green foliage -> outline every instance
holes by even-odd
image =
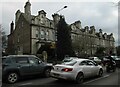
[[[7,46],[7,37],[6,33],[3,28],[1,24],[0,26],[0,37],[1,35],[0,40],[0,45],[2,48],[0,51],[2,51],[2,55],[5,56],[6,55],[6,51],[5,53]]]
[[[7,36],[5,32],[3,30],[2,35],[2,46],[3,48],[6,47],[7,43]]]
[[[99,47],[98,49],[97,47],[96,55],[99,56],[103,56],[104,55],[104,51],[107,50],[103,47]]]
[[[74,56],[74,53],[72,47],[71,34],[70,27],[68,27],[67,23],[66,23],[64,18],[63,18],[61,15],[60,20],[57,26],[57,46],[56,44],[57,50],[57,56],[58,60],[60,60],[64,59],[65,55]]]

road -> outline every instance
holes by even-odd
[[[36,77],[33,78],[25,79],[14,84],[8,84],[4,83],[3,82],[2,87],[16,87],[21,86],[19,87],[25,86],[25,87],[30,85],[34,86],[33,85],[35,86],[36,85],[40,87],[44,85],[48,87],[52,86],[50,85],[57,87],[55,86],[59,87],[58,86],[62,87],[59,85],[63,85],[65,86],[72,87],[79,86],[80,84],[75,84],[75,83],[70,81],[66,81],[62,80],[62,81],[52,78],[46,78],[40,77],[42,78]],[[84,85],[82,86],[89,85],[107,85],[105,86],[109,85],[113,85],[115,86],[120,85],[120,80],[119,76],[120,72],[120,69],[117,69],[116,72],[110,73],[108,73],[104,72],[103,76],[98,78],[99,77],[95,77],[88,79],[86,79],[83,84],[81,84],[81,86]]]

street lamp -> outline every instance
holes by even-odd
[[[56,22],[54,26],[55,30],[55,45],[57,41],[57,28],[56,24],[57,26]],[[55,61],[57,64],[57,47],[56,45],[55,52],[55,57],[56,61]],[[66,6],[64,6],[64,7],[55,12],[55,14],[56,14],[62,10],[68,7]]]
[[[57,13],[66,8],[68,7],[66,6],[65,6],[62,8],[55,12]]]

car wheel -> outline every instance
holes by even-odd
[[[44,72],[45,73],[45,77],[50,77],[50,73],[51,69],[47,68]]]
[[[18,78],[18,74],[16,72],[12,72],[8,74],[7,77],[7,82],[12,84],[13,83],[17,82],[19,77]]]
[[[79,73],[76,78],[76,83],[80,83],[79,84],[83,83],[84,79],[84,77],[83,73]]]
[[[100,68],[98,76],[101,77],[103,74],[103,70],[101,69]]]

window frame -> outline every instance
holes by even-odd
[[[42,61],[36,57],[30,57],[27,59],[29,59],[29,63],[32,64],[39,64],[39,61]],[[30,62],[30,60],[32,60],[33,59],[37,61],[33,63]]]
[[[83,61],[78,64],[81,66],[88,65],[87,62],[88,61]],[[85,62],[87,63],[83,65],[83,64],[80,63]]]
[[[14,63],[23,64],[29,64],[28,57],[13,57],[13,59],[12,59]],[[24,61],[23,63],[18,61],[21,61],[18,59],[22,59],[22,58],[27,60],[26,63]]]
[[[93,64],[91,65],[87,64],[87,65],[92,66],[96,66],[96,63],[90,60],[88,60],[87,63],[90,62]]]

